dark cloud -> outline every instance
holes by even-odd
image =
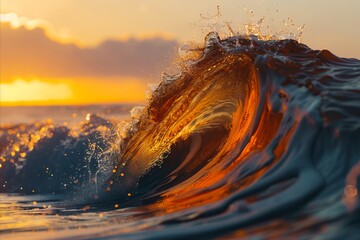
[[[136,39],[131,39],[122,41],[114,40],[108,40],[97,46],[92,48],[81,48],[72,44],[62,44],[48,38],[42,29],[28,30],[24,28],[13,29],[7,24],[1,23],[0,45],[1,67],[1,79],[5,81],[17,76],[25,78],[28,77],[65,78],[74,77],[104,77],[125,76],[151,78],[157,78],[160,72],[168,65],[176,50],[177,42],[174,40],[168,40],[157,38],[140,40]]]

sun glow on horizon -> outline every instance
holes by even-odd
[[[106,79],[102,81],[98,79],[69,79],[47,80],[37,80],[39,79],[25,80],[19,78],[14,81],[0,84],[0,100],[1,106],[5,106],[56,105],[100,104],[104,103],[137,102],[143,102],[145,99],[145,92],[147,88],[144,80],[132,78],[114,79]]]
[[[22,79],[18,79],[11,83],[6,83],[0,84],[0,97],[1,103],[24,102],[44,101],[55,100],[64,100],[72,97],[72,92],[70,88],[67,84],[61,83],[49,83],[37,80],[26,81]]]
[[[20,64],[13,67],[5,64],[1,65],[0,98],[1,106],[60,105],[94,104],[128,102],[128,103],[143,102],[145,99],[146,83],[148,82],[140,77],[114,76],[101,76],[91,77],[79,76],[75,74],[66,78],[60,78],[46,73],[52,66],[50,62],[47,68],[48,61],[42,62],[43,66],[39,73],[23,74],[21,70],[36,68],[31,63],[21,64],[27,61],[30,55],[21,56],[21,52],[15,52],[11,50],[16,56],[20,56]],[[0,13],[0,22],[7,25],[12,29],[24,28],[28,30],[38,29],[42,29],[47,37],[56,43],[64,44],[71,43],[76,45],[80,48],[89,46],[83,45],[73,36],[68,35],[65,30],[55,29],[53,25],[47,21],[42,19],[33,19],[21,16],[12,12],[10,13]],[[7,41],[7,45],[3,43],[1,51],[2,52],[1,61],[5,61],[10,51],[7,46],[11,49],[11,43]],[[143,38],[155,38],[160,36],[150,34],[141,36]],[[126,41],[126,39],[137,38],[136,36],[127,36],[123,35],[121,40]],[[162,37],[171,39],[171,35]],[[71,63],[72,57],[67,61]],[[13,74],[19,69],[17,75]],[[60,70],[66,73],[65,69]],[[8,73],[12,71],[12,75]]]

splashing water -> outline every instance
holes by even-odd
[[[256,18],[253,10],[249,10],[245,7],[243,10],[248,19],[248,23],[244,24],[238,23],[233,23],[224,19],[221,11],[220,6],[217,6],[217,13],[213,15],[209,14],[204,15],[200,14],[201,20],[199,26],[204,34],[208,34],[210,32],[216,32],[221,39],[237,36],[241,36],[245,38],[254,38],[262,40],[277,40],[292,39],[301,42],[305,26],[304,24],[299,26],[295,24],[292,18],[288,18],[283,20],[280,24],[276,23],[273,18],[268,19],[264,16],[258,19]],[[280,25],[282,27],[280,29],[272,28],[276,25]]]

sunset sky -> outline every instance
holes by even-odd
[[[61,104],[79,104],[113,102],[138,102],[144,100],[148,83],[159,81],[160,72],[169,65],[178,45],[185,42],[202,40],[206,32],[213,29],[223,31],[222,25],[227,21],[240,32],[244,32],[244,26],[251,21],[250,9],[254,11],[254,21],[265,16],[264,30],[268,25],[271,33],[284,29],[285,24],[295,24],[289,31],[294,31],[305,23],[304,35],[302,42],[315,49],[328,49],[338,56],[360,58],[359,42],[360,38],[360,16],[356,9],[360,9],[360,0],[305,0],[301,1],[259,0],[227,0],[220,1],[210,0],[184,1],[160,0],[154,1],[90,0],[1,0],[1,36],[0,95],[1,105],[38,105]],[[205,20],[215,14],[217,5],[220,5],[221,17]]]

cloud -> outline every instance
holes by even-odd
[[[8,23],[11,27],[15,29],[20,27],[23,26],[28,29],[33,29],[37,27],[48,28],[46,29],[52,28],[51,24],[46,21],[42,19],[32,19],[25,17],[21,17],[19,16],[15,13],[11,13],[1,14],[0,12],[0,22],[4,23]]]
[[[110,77],[133,77],[149,79],[158,78],[159,74],[170,62],[176,51],[177,42],[173,40],[159,38],[145,39],[108,40],[95,47],[83,48],[73,44],[63,44],[51,39],[47,37],[43,29],[39,28],[30,29],[23,27],[19,27],[15,29],[8,23],[1,22],[0,47],[0,67],[1,81],[6,82],[18,78],[45,78],[49,79],[70,78],[84,78],[89,77],[93,78]]]

